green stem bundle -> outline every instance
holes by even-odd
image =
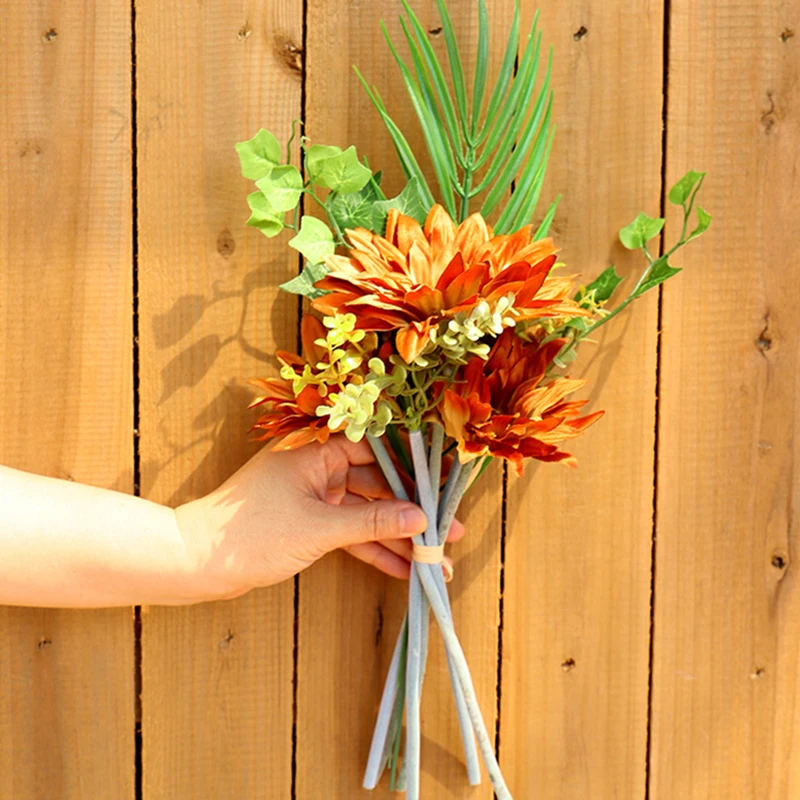
[[[409,609],[394,650],[379,710],[363,784],[366,789],[375,788],[387,763],[391,764],[392,788],[404,788],[410,800],[419,799],[420,749],[420,706],[422,682],[427,654],[427,633],[430,609],[434,607],[434,614],[445,639],[447,659],[464,747],[468,781],[472,786],[480,783],[478,748],[483,756],[497,796],[510,799],[510,795],[501,775],[475,695],[465,658],[457,643],[448,594],[440,566],[413,562],[409,586]],[[414,541],[432,547],[444,542],[461,498],[469,483],[473,470],[463,469],[459,461],[454,459],[443,493],[439,491],[445,437],[442,427],[434,424],[431,434],[430,454],[426,454],[426,443],[421,430],[410,431],[411,453],[419,501],[430,521],[426,533]],[[408,499],[408,495],[382,439],[369,436],[368,440],[391,489],[399,499]],[[398,712],[398,700],[405,698],[406,720],[406,749],[399,780],[395,781],[400,733],[401,716]]]

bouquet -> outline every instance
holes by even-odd
[[[680,271],[668,263],[674,251],[707,230],[712,218],[697,205],[695,228],[688,232],[704,173],[690,171],[669,191],[669,201],[683,208],[683,227],[675,245],[652,255],[649,243],[660,234],[665,221],[642,213],[619,232],[623,246],[643,253],[645,262],[639,279],[623,299],[609,306],[622,280],[611,266],[586,285],[564,272],[548,230],[556,212],[558,197],[533,226],[552,141],[550,62],[539,82],[541,37],[536,22],[522,44],[518,3],[495,85],[486,93],[489,33],[486,3],[480,0],[476,69],[468,89],[453,25],[444,0],[436,0],[450,67],[445,71],[410,5],[403,0],[402,29],[409,55],[404,58],[383,28],[425,138],[436,181],[436,193],[402,130],[393,120],[377,91],[360,78],[395,147],[407,182],[398,196],[386,197],[380,177],[352,146],[345,149],[300,138],[301,168],[291,163],[293,132],[284,152],[276,137],[265,129],[237,146],[244,176],[255,181],[249,223],[271,238],[287,227],[296,234],[288,243],[305,257],[303,272],[281,287],[309,299],[313,310],[301,319],[302,354],[279,352],[280,377],[252,381],[261,391],[252,405],[262,412],[254,427],[278,449],[296,448],[340,432],[353,441],[367,440],[395,496],[418,501],[429,518],[426,532],[415,538],[407,614],[400,630],[385,682],[363,784],[373,789],[387,767],[393,788],[404,789],[412,800],[419,797],[420,749],[420,704],[431,612],[443,637],[470,785],[480,783],[479,753],[498,798],[510,798],[476,699],[470,672],[455,629],[448,596],[443,544],[461,498],[494,459],[506,459],[520,475],[526,459],[576,465],[564,444],[594,424],[604,412],[585,413],[585,401],[573,397],[586,383],[564,374],[581,344],[633,301]],[[315,201],[321,215],[305,213],[306,201]],[[399,758],[405,717],[404,755]]]

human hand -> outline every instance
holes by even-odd
[[[412,545],[410,537],[425,530],[426,518],[418,505],[393,499],[366,442],[354,444],[342,436],[333,436],[326,445],[310,444],[296,450],[275,452],[266,447],[216,490],[206,496],[176,509],[178,524],[201,581],[205,582],[208,599],[234,598],[256,587],[273,584],[291,577],[334,549],[342,548],[393,577],[406,578],[409,574]],[[453,542],[463,535],[463,526],[455,521],[447,538]]]

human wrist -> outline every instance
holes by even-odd
[[[186,576],[188,592],[194,599],[189,602],[209,602],[235,598],[244,594],[253,587],[246,585],[229,566],[223,552],[224,535],[217,521],[212,498],[208,496],[199,498],[176,507],[173,511],[176,526],[185,548],[185,559],[184,572]]]

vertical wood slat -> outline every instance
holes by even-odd
[[[299,591],[299,636],[297,754],[297,798],[353,797],[362,792],[361,782],[383,684],[407,601],[407,584],[386,578],[345,554],[335,553],[300,576]],[[394,149],[380,119],[350,68],[355,63],[370,83],[377,85],[390,113],[408,137],[427,174],[433,174],[426,157],[424,143],[398,70],[380,34],[379,21],[384,19],[396,44],[404,41],[398,21],[400,1],[349,6],[346,14],[332,0],[313,0],[308,5],[307,133],[314,142],[356,147],[374,169],[383,171],[383,186],[390,196],[404,185]],[[457,628],[470,665],[488,731],[495,728],[499,559],[502,504],[502,471],[496,468],[488,472],[461,513],[470,534],[452,549],[457,573],[451,586]],[[492,797],[487,777],[478,789],[467,786],[461,742],[440,635],[433,621],[422,705],[422,797]],[[477,39],[477,18],[474,2],[451,0],[449,4],[462,48],[465,70],[471,75]],[[443,64],[448,64],[439,19],[433,2],[413,3]],[[499,63],[514,7],[509,3],[490,8],[493,31],[493,53]],[[391,797],[386,776],[372,797]]]
[[[263,125],[285,141],[300,110],[301,84],[302,4],[299,0],[198,3],[138,1],[136,11],[137,53],[141,431],[142,494],[174,505],[213,489],[259,448],[246,433],[255,418],[245,407],[253,395],[243,382],[247,377],[274,373],[275,348],[294,349],[297,332],[296,301],[276,288],[296,271],[297,257],[286,246],[287,234],[269,242],[246,223],[249,182],[240,177],[234,143],[249,138]],[[143,611],[143,789],[145,798],[233,797],[270,798],[290,796],[292,731],[293,587],[287,583],[233,601],[175,609],[153,607]]]
[[[797,330],[800,182],[800,52],[791,33],[799,30],[800,9],[796,3],[724,1],[700,4],[679,0],[671,2],[667,186],[690,167],[709,171],[700,202],[716,217],[710,232],[675,260],[685,271],[664,288],[652,718],[651,796],[699,799],[787,800],[800,796],[798,673],[800,666],[800,603],[796,572],[798,485],[798,364],[800,341]],[[681,224],[674,210],[666,223],[673,236]]]
[[[131,170],[130,153],[130,4],[112,0],[103,4],[75,2],[68,11],[57,3],[7,4],[0,10],[0,153],[0,464],[129,492],[132,486]],[[132,615],[129,608],[88,612],[5,608],[0,608],[0,797],[133,798],[134,740]]]
[[[589,410],[607,408],[606,416],[578,440],[567,443],[580,462],[576,472],[558,465],[531,464],[524,479],[509,478],[503,631],[500,760],[515,796],[550,798],[644,797],[646,761],[649,618],[653,481],[657,301],[650,295],[601,331],[597,347],[586,342],[569,375],[591,380],[579,396],[590,399]],[[582,273],[588,281],[612,263],[627,277],[623,291],[644,265],[620,247],[616,232],[641,209],[655,214],[659,208],[661,155],[662,2],[614,2],[599,4],[572,2],[542,8],[541,23],[546,45],[554,44],[554,118],[558,125],[544,197],[565,193],[551,229],[569,273]]]

